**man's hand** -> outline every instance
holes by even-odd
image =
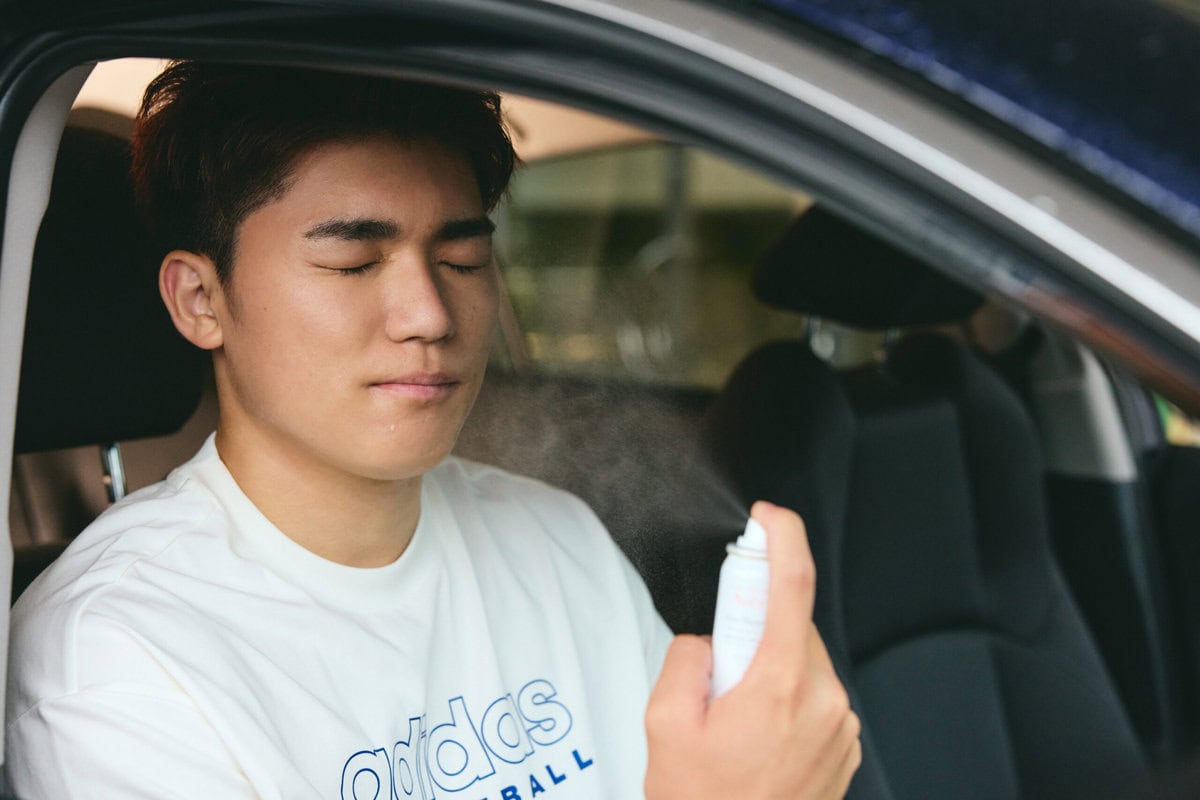
[[[760,646],[742,681],[727,693],[709,703],[707,699],[711,669],[711,646],[706,637],[678,636],[669,649],[646,712],[649,758],[645,787],[647,800],[706,799],[779,800],[842,798],[861,760],[860,725],[812,619],[816,575],[803,523],[794,512],[760,501],[751,512],[767,531],[770,578],[766,622]]]

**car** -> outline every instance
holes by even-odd
[[[816,619],[863,723],[864,764],[849,792],[854,798],[1133,797],[1190,786],[1200,729],[1199,452],[1193,417],[1200,411],[1200,99],[1182,85],[1200,62],[1200,17],[1189,4],[1127,0],[1039,3],[614,0],[230,0],[212,3],[0,4],[0,172],[7,182],[0,269],[0,442],[11,452],[7,514],[17,592],[113,497],[157,479],[201,440],[215,418],[201,363],[171,342],[152,287],[138,295],[139,238],[119,203],[121,172],[103,159],[119,151],[140,88],[167,57],[294,64],[494,87],[505,93],[524,166],[495,219],[508,300],[491,374],[459,443],[459,452],[562,485],[589,501],[646,580],[664,617],[677,631],[709,632],[720,559],[757,496],[796,507],[806,520],[819,573]]]

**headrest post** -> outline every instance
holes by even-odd
[[[101,461],[104,473],[104,481],[110,503],[114,503],[125,497],[127,486],[119,444],[113,442],[100,446]]]

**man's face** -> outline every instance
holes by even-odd
[[[465,159],[431,143],[405,143],[383,136],[355,142],[322,145],[299,159],[285,195],[251,213],[240,226],[229,285],[221,295],[222,347],[216,357],[222,434],[283,466],[304,465],[377,480],[396,480],[421,475],[449,453],[481,384],[497,313],[498,281],[491,260],[491,226],[485,217],[474,176]]]

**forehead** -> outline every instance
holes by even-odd
[[[318,143],[304,150],[294,159],[282,192],[275,202],[290,206],[304,206],[311,214],[348,213],[356,214],[377,213],[380,206],[409,211],[438,212],[455,216],[481,214],[481,198],[478,182],[466,155],[432,140],[405,140],[389,134],[375,134],[359,138]]]

